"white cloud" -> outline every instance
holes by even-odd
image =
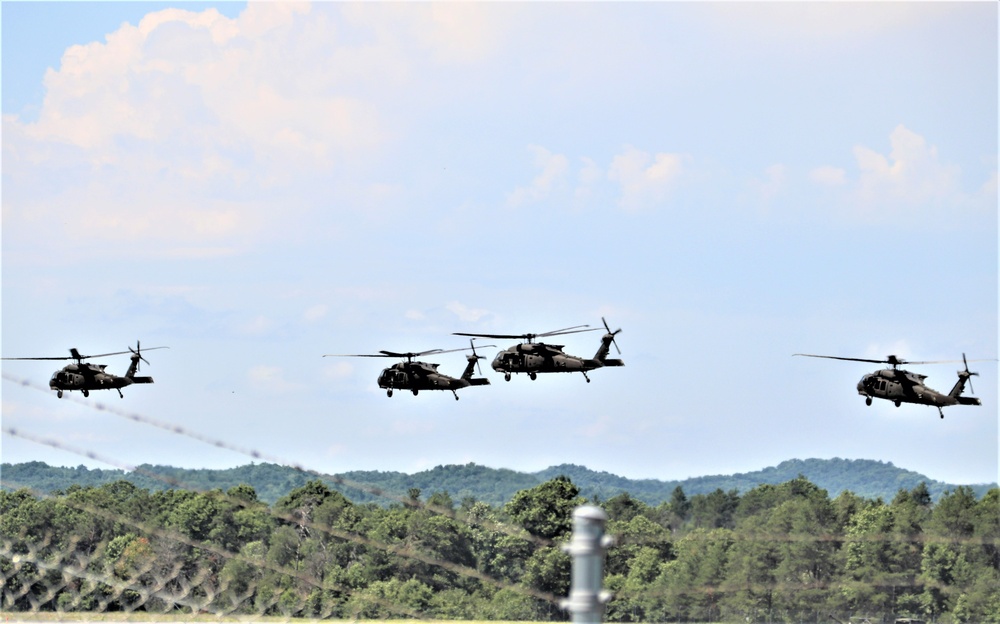
[[[508,203],[513,206],[536,202],[545,198],[558,186],[562,183],[567,174],[569,167],[568,160],[564,155],[555,154],[540,146],[532,145],[528,148],[533,156],[533,163],[540,172],[527,187],[519,187],[508,196]]]
[[[445,306],[447,310],[453,313],[463,322],[476,322],[491,313],[487,310],[483,309],[471,308],[458,302],[450,302]]]
[[[754,179],[753,185],[759,198],[763,201],[767,202],[772,200],[784,190],[786,183],[787,174],[786,167],[780,164],[775,164],[766,168],[762,179]]]
[[[309,307],[303,314],[303,318],[309,322],[315,322],[325,317],[328,312],[328,306],[324,304],[319,304]]]
[[[954,3],[869,3],[787,2],[766,3],[754,2],[708,3],[705,7],[712,13],[714,25],[725,30],[724,37],[730,41],[746,38],[754,42],[765,40],[773,44],[784,45],[793,44],[798,54],[827,42],[842,45],[845,39],[884,37],[890,32],[912,27],[916,23],[930,23],[956,8],[947,6]],[[744,50],[749,46],[735,45],[733,49]],[[813,45],[805,48],[800,44],[805,41]]]
[[[595,187],[604,179],[605,175],[603,170],[590,158],[583,157],[581,167],[579,173],[577,174],[578,184],[574,192],[574,199],[579,203],[584,203],[591,199],[595,191]]]
[[[608,178],[619,183],[621,187],[620,207],[628,211],[638,211],[664,201],[674,187],[683,170],[684,157],[680,154],[660,153],[652,155],[628,145],[624,152],[614,157],[608,173]]]
[[[809,173],[809,179],[813,182],[822,186],[834,187],[835,186],[844,186],[847,182],[845,169],[829,166],[822,166],[814,169]]]
[[[233,251],[258,238],[285,230],[300,206],[283,206],[280,214],[260,195],[304,176],[329,174],[334,167],[357,160],[381,146],[388,135],[364,86],[378,85],[379,76],[365,71],[369,59],[363,51],[349,63],[337,62],[337,54],[349,50],[332,23],[312,11],[337,11],[336,6],[283,3],[250,3],[237,19],[226,18],[213,9],[198,13],[174,8],[149,14],[136,26],[125,23],[103,41],[67,48],[58,69],[50,69],[45,76],[45,96],[37,121],[27,123],[14,114],[3,117],[3,156],[5,180],[4,225],[11,228],[33,223],[48,230],[38,240],[52,240],[53,225],[71,239],[97,239],[134,242],[143,253],[176,255],[201,247]]]
[[[262,315],[260,315],[238,326],[239,333],[242,333],[252,335],[260,335],[266,333],[272,328],[274,324],[272,320]]]
[[[254,387],[273,392],[283,393],[301,389],[301,384],[287,381],[284,377],[283,370],[278,367],[263,365],[259,365],[252,368],[248,371],[248,378]]]
[[[936,147],[928,145],[923,137],[901,125],[890,134],[891,151],[887,157],[865,146],[855,146],[854,153],[860,172],[859,194],[864,202],[871,203],[889,201],[910,204],[919,204],[929,201],[953,198],[956,192],[959,173],[958,166],[941,164]]]
[[[322,369],[322,373],[325,378],[332,381],[340,381],[351,377],[355,371],[354,367],[350,362],[343,360],[337,360],[327,365]]]
[[[853,171],[827,165],[815,168],[809,174],[809,180],[830,192],[837,190],[839,194],[833,195],[852,217],[873,220],[899,217],[903,214],[925,218],[948,215],[948,209],[961,208],[979,210],[980,206],[995,207],[996,195],[995,183],[988,181],[975,191],[967,193],[961,188],[961,168],[942,159],[937,149],[921,135],[900,124],[889,134],[889,152],[884,154],[866,145],[856,145],[853,150],[856,167]],[[991,173],[991,179],[995,181],[996,171]]]

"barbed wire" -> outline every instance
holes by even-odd
[[[303,516],[281,513],[268,506],[263,511],[273,518],[363,546],[382,550],[404,558],[408,558],[493,585],[499,589],[507,589],[557,605],[560,598],[548,592],[543,592],[497,579],[473,568],[420,553],[411,547],[381,542],[371,538],[313,521]],[[174,487],[202,494],[210,494],[235,506],[251,509],[256,509],[250,501],[215,490],[206,490],[185,484],[179,480],[144,470],[140,467],[118,462],[93,452],[78,449],[55,440],[37,437],[4,425],[2,429],[4,434],[86,457],[129,472],[136,472]],[[508,533],[530,542],[528,533],[510,528]]]
[[[321,580],[295,569],[233,552],[212,543],[193,539],[181,533],[98,508],[65,496],[56,496],[21,486],[37,498],[57,501],[63,505],[91,515],[127,525],[138,530],[144,534],[154,536],[220,556],[226,560],[237,560],[252,566],[267,569],[297,579],[320,589],[336,589],[349,594],[354,591],[349,587],[326,580]],[[98,557],[92,554],[86,562],[80,560],[85,554],[74,550],[72,555],[78,558],[78,565],[64,566],[37,555],[38,544],[25,540],[29,553],[17,553],[11,540],[4,536],[0,552],[0,557],[8,557],[15,565],[15,573],[26,563],[31,563],[42,569],[51,569],[76,578],[107,583],[120,589],[119,594],[126,589],[139,589],[134,582],[130,583],[116,579],[111,575],[99,575],[86,571],[87,565]],[[381,599],[374,598],[383,606],[393,612],[425,620],[420,613]],[[183,601],[188,592],[179,597],[171,596],[173,603],[191,606]],[[184,564],[176,563],[174,569],[176,578]],[[199,569],[199,575],[207,575],[210,571],[207,566]],[[6,588],[12,575],[4,574],[3,581]],[[108,546],[106,542],[97,547],[98,554]],[[52,541],[50,532],[42,545],[47,545]],[[149,566],[135,577],[149,571],[153,564],[149,561]],[[209,610],[202,605],[192,613]],[[163,586],[172,579],[161,579],[159,585]],[[185,583],[186,586],[197,585],[201,583]]]
[[[329,617],[360,590],[256,557],[247,556],[169,529],[103,510],[63,495],[52,495],[21,487],[39,500],[52,500],[83,513],[131,527],[142,535],[214,555],[218,560],[195,568],[193,575],[180,559],[157,569],[153,559],[129,572],[124,579],[114,570],[93,570],[104,560],[113,537],[84,551],[76,550],[81,538],[71,535],[71,544],[55,545],[51,531],[40,537],[0,535],[0,560],[10,560],[10,567],[0,571],[4,606],[26,600],[32,612],[51,608],[75,610],[88,605],[101,611],[115,608],[166,612],[180,608],[222,616],[250,610],[261,616],[276,609],[288,615],[304,611],[311,597],[299,595],[284,600],[281,592],[261,597],[259,579],[239,588],[217,572],[229,561],[237,561],[259,570],[279,574],[322,592],[338,592],[338,600],[324,600],[311,612],[318,617]],[[558,596],[492,577],[476,569],[422,553],[411,546],[387,543],[311,520],[306,516],[287,513],[216,490],[203,490],[178,480],[49,438],[43,438],[12,427],[3,427],[3,433],[149,477],[170,487],[212,496],[240,508],[261,510],[276,520],[406,559],[438,567],[452,573],[551,604],[559,604]],[[689,531],[678,538],[668,531],[664,536],[624,538],[621,545],[677,544],[685,540],[724,541],[735,543],[828,543],[838,546],[869,543],[925,545],[932,543],[999,547],[1000,538],[877,532],[858,535],[755,532],[736,533],[728,529]],[[880,586],[907,589],[931,589],[948,596],[959,590],[942,582],[910,576],[891,575],[858,581],[850,579],[825,580],[806,578],[736,583],[729,581],[681,587],[662,585],[646,588],[643,601],[682,596],[826,590],[850,590]],[[70,397],[72,402],[217,447],[285,466],[313,477],[398,502],[407,507],[456,519],[455,510],[384,492],[381,488],[331,475],[252,449],[247,449],[175,425],[92,401]],[[529,534],[522,529],[477,518],[477,524],[526,541],[534,549],[556,544]],[[367,592],[363,598],[390,612],[422,620],[429,615]],[[46,387],[3,373],[3,380],[49,394]],[[15,484],[3,478],[3,485]]]
[[[61,400],[72,402],[94,410],[124,418],[140,424],[152,426],[176,435],[187,437],[214,447],[230,451],[258,460],[266,461],[292,469],[300,473],[347,488],[352,488],[371,495],[400,503],[407,506],[425,509],[433,513],[450,517],[454,515],[454,509],[389,492],[382,488],[355,481],[309,468],[299,463],[254,449],[241,447],[217,438],[210,437],[178,425],[114,407],[96,400],[88,400],[68,394]],[[555,544],[551,540],[484,519],[489,528],[531,541],[536,547],[550,547]],[[4,372],[2,376],[4,380],[48,395],[52,392],[48,387]],[[76,453],[95,460],[88,451]]]

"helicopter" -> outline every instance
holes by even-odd
[[[596,331],[600,328],[589,328],[589,325],[580,325],[538,334],[509,335],[502,334],[455,333],[455,335],[502,339],[517,339],[525,341],[498,353],[492,363],[492,368],[498,372],[503,372],[505,380],[510,382],[512,373],[527,373],[531,380],[535,380],[538,373],[581,372],[588,383],[591,381],[586,372],[608,366],[624,366],[623,360],[607,358],[612,342],[620,356],[620,352],[615,337],[622,329],[611,331],[603,316],[602,318],[606,332],[594,357],[589,359],[567,354],[563,351],[563,345],[553,345],[535,342],[535,338],[540,338],[583,332]]]
[[[871,405],[873,397],[892,401],[898,408],[903,402],[937,407],[941,418],[944,418],[943,407],[958,405],[981,405],[981,399],[961,395],[968,381],[972,391],[971,378],[979,373],[969,371],[967,360],[964,353],[961,361],[964,365],[964,370],[957,372],[958,380],[948,394],[943,394],[925,385],[924,381],[927,376],[897,368],[904,364],[918,365],[959,362],[956,360],[909,362],[891,354],[884,360],[817,355],[800,353],[792,355],[851,361],[865,362],[891,365],[890,369],[882,369],[863,376],[857,385],[857,390],[860,395],[865,396],[866,405]]]
[[[91,390],[113,389],[117,390],[121,398],[125,398],[120,389],[135,384],[146,384],[153,383],[153,377],[137,376],[140,360],[149,363],[141,354],[141,346],[138,340],[135,350],[128,346],[128,351],[89,355],[82,355],[75,347],[70,349],[70,357],[48,357],[2,358],[4,360],[76,360],[76,363],[69,364],[53,374],[49,382],[49,387],[57,392],[58,398],[62,398],[64,391],[80,390],[84,397],[88,397]],[[105,364],[84,363],[85,359],[126,354],[131,353],[131,362],[125,376],[118,376],[107,372]],[[160,346],[146,349],[151,350],[169,348]]]
[[[395,389],[410,390],[415,397],[422,390],[451,390],[456,400],[460,400],[456,390],[471,386],[490,385],[489,379],[482,377],[472,377],[473,373],[478,364],[478,360],[485,357],[478,354],[472,340],[470,340],[470,347],[446,350],[436,349],[419,352],[410,352],[400,353],[383,350],[376,354],[327,354],[322,357],[384,357],[401,358],[405,360],[382,370],[377,381],[379,387],[387,390],[387,396],[392,397]],[[466,356],[468,363],[461,376],[457,378],[446,375],[438,371],[439,364],[414,361],[416,357],[471,350],[472,354]],[[482,345],[479,348],[496,346],[494,345]]]

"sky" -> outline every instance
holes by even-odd
[[[416,471],[465,462],[531,472],[567,462],[627,477],[669,480],[759,470],[793,458],[874,459],[958,485],[998,481],[997,3],[786,3],[533,3],[57,3],[4,1],[2,16],[2,352],[8,358],[120,352],[135,344],[170,347],[144,353],[155,384],[57,399],[46,385],[60,361],[4,361],[2,461],[113,468],[144,464],[223,469],[269,458],[328,473],[356,470]],[[580,375],[502,376],[486,366],[498,349],[484,347],[486,387],[388,397],[375,381],[390,360],[322,356],[464,348],[459,332],[525,334],[584,324],[601,328],[603,317],[614,330],[625,366]],[[878,364],[794,357],[795,353],[919,361],[969,358],[981,407],[934,407],[865,402],[854,386]],[[950,391],[961,363],[910,366],[941,392]],[[592,357],[602,331],[559,337],[567,353]],[[466,361],[459,352],[424,357],[457,377]],[[127,356],[94,359],[123,375]],[[506,349],[516,340],[480,340]]]

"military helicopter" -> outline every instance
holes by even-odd
[[[121,389],[134,384],[144,384],[153,383],[152,377],[137,375],[140,360],[149,363],[141,354],[141,347],[138,340],[135,350],[129,347],[128,351],[91,355],[83,355],[75,348],[70,349],[71,357],[61,357],[1,358],[6,360],[76,360],[76,363],[69,364],[52,375],[49,384],[50,388],[57,391],[57,396],[62,399],[64,391],[80,390],[84,397],[88,397],[91,390],[113,389],[117,390],[121,398],[124,398]],[[125,376],[118,376],[107,372],[105,364],[84,363],[83,360],[92,358],[126,354],[131,353],[131,362]],[[151,350],[169,348],[160,346],[146,349]]]
[[[966,383],[972,388],[970,378],[979,374],[970,370],[964,353],[962,361],[966,369],[957,372],[958,378],[957,382],[948,394],[943,394],[925,385],[924,381],[927,376],[897,368],[903,364],[920,365],[958,362],[958,360],[910,362],[889,354],[885,360],[806,354],[794,354],[792,355],[851,361],[889,364],[893,368],[880,370],[863,376],[857,385],[857,390],[860,395],[865,396],[866,405],[871,405],[873,397],[892,401],[897,408],[904,402],[938,407],[940,418],[944,418],[942,407],[957,405],[982,405],[979,398],[962,396]]]
[[[503,372],[506,381],[510,381],[512,373],[527,373],[531,380],[535,380],[538,373],[580,372],[589,384],[588,371],[608,366],[624,366],[623,360],[607,358],[612,342],[620,355],[615,337],[621,329],[612,332],[602,316],[602,321],[606,330],[595,356],[589,359],[563,353],[563,345],[553,345],[542,343],[536,343],[534,339],[590,331],[596,331],[600,328],[591,328],[587,325],[575,326],[538,334],[509,335],[505,334],[457,333],[453,335],[472,336],[500,339],[517,339],[527,341],[508,348],[498,353],[492,363],[492,368],[498,372]]]
[[[456,390],[471,386],[490,385],[489,379],[481,377],[473,378],[473,373],[478,364],[478,360],[485,357],[477,354],[472,340],[470,340],[470,347],[446,350],[436,349],[420,352],[412,352],[400,353],[383,350],[376,354],[327,354],[322,357],[384,357],[401,358],[405,360],[382,370],[377,381],[379,387],[387,390],[387,396],[392,398],[394,389],[410,390],[415,397],[422,390],[452,390],[455,400],[460,399]],[[412,358],[461,351],[471,350],[472,354],[466,356],[468,363],[460,378],[455,378],[437,371],[439,364],[416,361]],[[482,345],[479,348],[496,346],[494,345]]]

